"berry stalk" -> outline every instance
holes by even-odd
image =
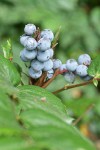
[[[66,85],[63,87],[51,93],[56,94],[62,92],[62,91],[74,88],[87,85],[89,84],[93,84],[93,78],[92,80],[85,82],[79,83],[79,84],[67,85],[69,86]],[[95,78],[95,80],[100,81],[100,78]]]

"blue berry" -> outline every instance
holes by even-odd
[[[20,53],[20,59],[25,62],[28,62],[30,60],[26,58],[24,54],[26,53],[22,50]]]
[[[40,77],[41,77],[42,73],[42,71],[41,70],[37,72],[34,70],[32,69],[34,68],[29,68],[29,75],[31,78],[36,79]]]
[[[69,83],[73,83],[75,81],[75,77],[76,77],[73,72],[66,72],[65,74],[64,72],[64,77],[67,82]]]
[[[53,63],[51,59],[49,59],[49,60],[44,62],[44,66],[43,70],[46,71],[48,71],[52,69],[53,67]]]
[[[52,69],[51,69],[47,71],[47,73],[54,74],[54,70]]]
[[[53,77],[54,71],[53,69],[49,70],[47,72],[47,78],[49,79]]]
[[[50,79],[53,77],[53,74],[49,73],[47,73],[47,78]]]
[[[33,24],[29,24],[25,25],[24,31],[26,33],[24,34],[31,35],[36,32],[36,26]]]
[[[24,45],[27,50],[34,50],[37,46],[37,42],[34,38],[30,37],[26,39],[24,43],[26,43]]]
[[[90,65],[91,61],[91,57],[87,54],[83,54],[79,56],[78,61],[79,64]]]
[[[34,50],[30,51],[26,49],[23,50],[23,51],[25,58],[28,58],[26,59],[30,60],[34,59],[37,55],[37,50]]]
[[[49,50],[45,50],[47,51],[38,51],[37,58],[39,61],[44,62],[50,59],[50,54]]]
[[[88,75],[84,77],[81,77],[82,80],[87,81],[91,80],[93,77]]]
[[[31,62],[31,66],[35,71],[39,71],[43,69],[44,67],[44,63],[41,62],[36,59],[35,59]]]
[[[41,51],[44,51],[50,48],[51,44],[51,41],[49,39],[45,38],[41,38],[38,42],[37,49]]]
[[[46,29],[42,31],[40,35],[42,39],[43,38],[46,38],[50,40],[51,41],[53,41],[54,37],[54,34],[53,33],[50,29]]]
[[[49,49],[48,49],[50,53],[50,58],[52,58],[54,54],[54,50],[51,48]]]
[[[25,40],[30,37],[28,36],[24,34],[25,35],[20,36],[20,42],[24,47],[25,43]]]
[[[88,67],[84,65],[78,65],[76,69],[76,74],[80,76],[81,77],[83,77],[89,74],[87,72],[88,68]]]
[[[53,59],[53,69],[55,69],[59,68],[62,64],[62,62],[58,59]]]
[[[62,71],[67,71],[67,69],[66,64],[62,64],[59,68],[59,69],[62,73]]]
[[[74,59],[69,59],[68,61],[67,59],[66,66],[68,70],[69,71],[73,71],[71,72],[75,71],[78,65],[77,61]]]

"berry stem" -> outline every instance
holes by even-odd
[[[54,74],[53,77],[43,84],[42,88],[45,88],[54,80],[57,75],[59,75],[59,69],[57,69]]]
[[[89,105],[86,109],[84,113],[83,111],[83,114],[79,117],[72,123],[74,126],[77,125],[78,121],[79,122],[90,110],[96,105],[93,104]]]
[[[39,27],[38,27],[35,33],[35,34],[34,38],[38,41],[40,38],[40,31]]]
[[[35,84],[37,80],[34,79],[30,77],[29,81],[29,85],[35,85]]]
[[[52,44],[52,48],[56,48],[54,47],[58,44],[57,41],[58,41],[61,28],[61,25],[55,35],[55,37]]]
[[[56,43],[52,45],[52,49],[53,49],[59,44],[57,43]]]
[[[65,90],[71,89],[77,87],[84,86],[89,84],[93,84],[93,78],[92,80],[85,82],[77,84],[69,85],[68,86],[66,85],[63,87],[51,93],[55,94],[59,93]],[[100,78],[95,78],[95,80],[100,81]]]
[[[34,85],[39,86],[41,87],[43,84],[47,74],[46,72],[44,73],[43,73],[41,77]]]

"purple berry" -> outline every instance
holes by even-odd
[[[81,80],[87,81],[91,80],[93,77],[88,75],[80,78],[83,79]]]
[[[25,62],[31,61],[30,60],[26,58],[24,54],[26,53],[22,50],[20,53],[20,59]]]
[[[37,50],[34,50],[30,51],[26,49],[23,49],[23,53],[25,57],[26,58],[30,60],[34,59],[37,55]]]
[[[39,71],[43,69],[44,67],[44,63],[41,62],[36,59],[31,62],[31,66],[35,71]]]
[[[45,38],[41,38],[38,42],[37,49],[41,51],[44,51],[49,49],[51,45],[51,41],[49,39]]]
[[[34,70],[32,69],[34,68],[29,68],[29,76],[34,79],[38,79],[40,76],[41,78],[42,72],[41,70],[37,72]]]
[[[47,71],[47,78],[49,79],[53,77],[54,71],[55,70],[51,69]]]
[[[53,69],[55,69],[59,68],[62,64],[62,62],[58,59],[53,59]]]
[[[69,83],[73,83],[75,81],[75,77],[77,77],[73,74],[75,73],[70,72],[66,72],[65,74],[64,72],[64,77],[67,82]]]
[[[91,61],[91,57],[87,54],[83,54],[79,56],[78,61],[79,64],[90,65]]]
[[[38,51],[37,58],[39,61],[44,62],[50,59],[50,54],[49,50],[45,50],[47,51]]]
[[[89,74],[87,73],[88,67],[84,65],[78,65],[76,69],[76,74],[80,76],[81,77],[87,76]]]
[[[51,48],[49,49],[48,49],[50,53],[50,58],[52,58],[54,54],[54,50]]]
[[[69,59],[68,61],[67,59],[66,66],[68,70],[69,71],[73,71],[71,72],[75,71],[78,65],[77,61],[74,59]]]
[[[24,34],[31,35],[36,32],[36,26],[33,24],[29,24],[25,25],[24,31],[26,33]]]
[[[66,71],[67,71],[67,69],[66,64],[62,64],[59,68],[59,69],[61,72]]]
[[[54,34],[53,33],[50,29],[46,29],[42,31],[40,35],[42,39],[43,38],[46,38],[50,40],[51,41],[53,41],[54,37]]]
[[[51,59],[49,59],[49,60],[44,62],[44,66],[43,70],[46,71],[48,71],[52,69],[53,67],[53,63]]]
[[[24,43],[26,43],[24,45],[27,50],[34,50],[37,46],[37,42],[34,38],[30,37],[26,39]]]
[[[25,40],[30,37],[28,36],[24,34],[25,35],[20,36],[20,42],[24,47],[25,43]]]

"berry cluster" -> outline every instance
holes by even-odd
[[[49,29],[45,29],[37,34],[39,36],[36,36],[37,30],[35,25],[33,24],[26,24],[24,30],[25,34],[20,37],[20,42],[24,47],[24,48],[20,53],[20,57],[22,61],[26,62],[30,61],[29,74],[30,77],[34,79],[36,79],[40,78],[43,72],[47,72],[47,80],[51,78],[57,69],[59,69],[59,74],[62,74],[65,78],[66,81],[70,83],[73,83],[75,80],[76,75],[80,76],[83,80],[90,80],[91,78],[87,72],[89,64],[90,66],[91,60],[91,59],[89,55],[87,54],[83,54],[79,56],[78,61],[74,60],[76,59],[71,59],[67,60],[66,64],[62,64],[62,62],[58,59],[53,59],[54,52],[51,46],[52,46],[52,42],[54,38],[54,36],[53,32]]]
[[[92,80],[92,77],[88,75],[87,69],[88,71],[88,66],[90,65],[91,61],[91,57],[87,54],[83,54],[78,57],[78,61],[77,61],[74,59],[70,59],[66,61],[66,64],[62,64],[59,69],[63,72],[64,70],[64,73],[62,73],[64,76],[67,82],[72,83],[75,81],[76,75],[77,75],[82,79],[86,81],[90,80],[91,78]]]
[[[54,52],[52,48],[51,47],[51,42],[52,42],[54,38],[54,34],[53,33],[50,29],[46,29],[41,32],[40,31],[39,39],[37,40],[31,36],[35,36],[37,29],[36,31],[36,26],[33,24],[26,24],[24,30],[25,34],[20,37],[20,42],[24,47],[24,49],[20,52],[20,56],[21,60],[25,62],[30,61],[29,76],[35,79],[42,77],[41,76],[43,71],[46,71],[47,73],[47,77],[50,78],[52,77],[54,72],[53,69],[53,63],[52,59]]]

